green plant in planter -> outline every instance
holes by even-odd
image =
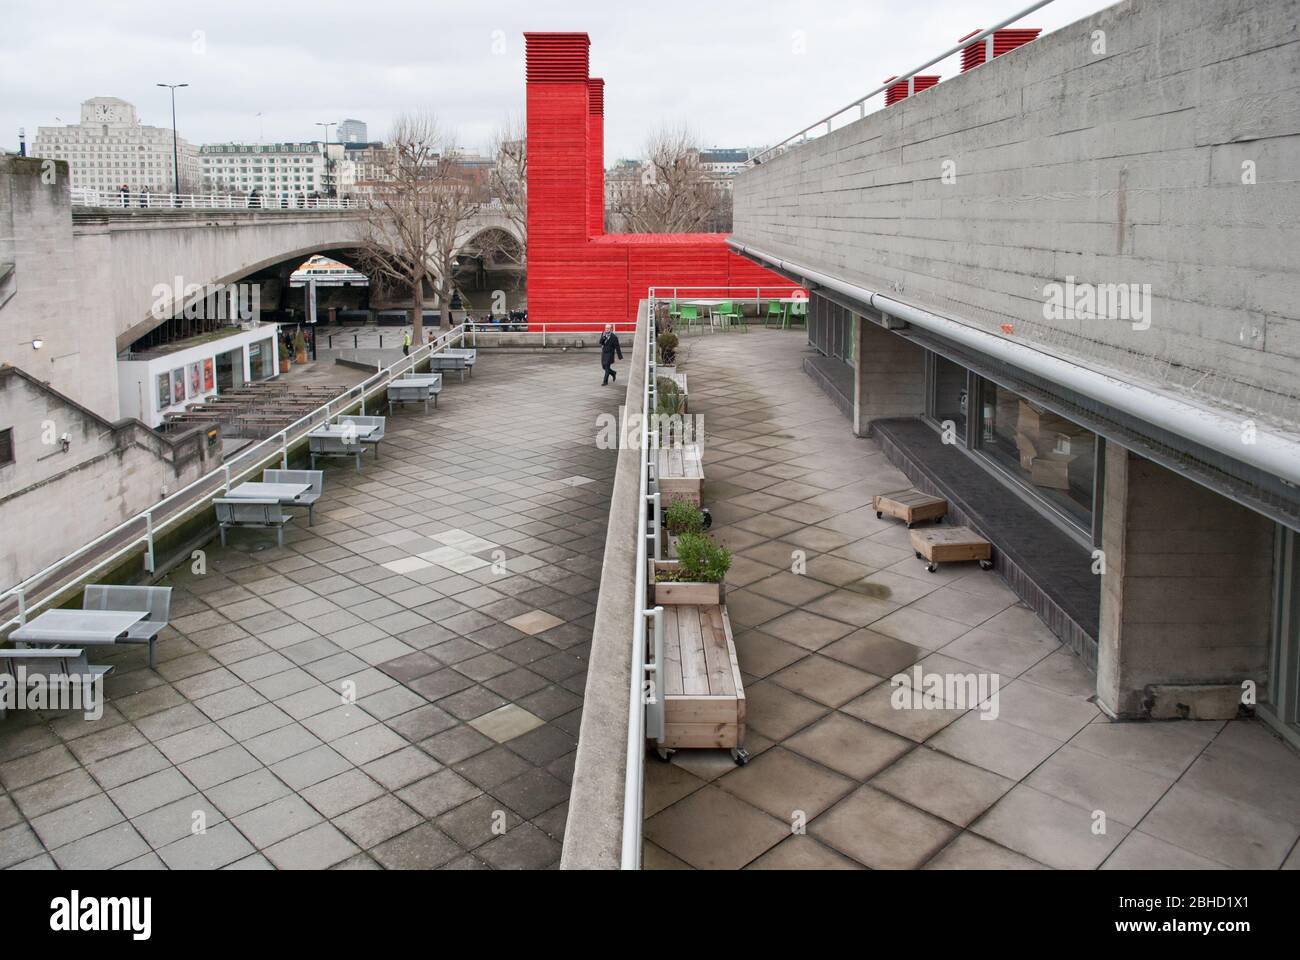
[[[681,413],[681,397],[680,388],[674,379],[663,377],[657,377],[656,383],[658,398],[658,405],[655,412],[662,415],[669,416]]]
[[[666,365],[672,365],[675,361],[675,351],[679,343],[679,339],[675,333],[669,331],[658,334],[657,341],[659,353],[659,363]]]
[[[307,347],[305,338],[301,331],[296,331],[293,340],[293,348],[296,357],[305,359]]]
[[[695,583],[722,583],[730,567],[732,557],[729,550],[720,546],[701,533],[685,533],[679,537],[677,545],[678,567],[676,579],[680,582]]]
[[[704,518],[700,510],[690,501],[681,497],[673,499],[668,505],[664,513],[664,523],[669,533],[678,536],[686,534],[700,534],[704,528]]]

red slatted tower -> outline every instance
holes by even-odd
[[[674,285],[717,288],[716,296],[725,297],[734,286],[790,286],[789,281],[730,251],[724,234],[647,235],[605,235],[603,229],[603,81],[589,76],[589,39],[586,33],[540,33],[526,32],[526,58],[529,201],[528,218],[528,303],[530,323],[589,323],[593,329],[609,321],[635,321],[638,305],[650,286]]]

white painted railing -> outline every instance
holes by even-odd
[[[0,612],[16,604],[15,611],[0,623],[0,633],[25,622],[28,614],[57,600],[77,583],[86,580],[122,561],[126,557],[143,549],[145,570],[155,572],[155,540],[162,531],[194,515],[196,508],[206,507],[211,500],[228,492],[233,486],[278,457],[283,469],[288,467],[288,448],[317,426],[331,420],[359,403],[364,414],[366,400],[434,353],[441,352],[457,342],[464,346],[464,328],[458,326],[385,368],[266,439],[245,450],[217,470],[202,477],[79,548],[66,557],[0,593]]]
[[[361,208],[365,204],[354,198],[327,198],[263,196],[254,197],[217,194],[179,194],[138,191],[97,190],[85,188],[74,188],[71,192],[71,203],[76,206],[112,209],[195,209],[340,210]]]
[[[1053,0],[1038,0],[1036,2],[994,26],[967,38],[948,50],[906,73],[895,77],[844,107],[817,121],[777,144],[762,151],[747,161],[746,166],[754,166],[809,141],[811,134],[825,135],[832,132],[835,122],[851,112],[857,113],[852,120],[865,118],[867,102],[899,83],[910,80],[914,76],[973,45],[982,42],[997,31],[1005,28],[1053,2]]]
[[[254,197],[212,193],[204,194],[180,194],[139,191],[101,190],[86,188],[72,188],[71,193],[72,206],[108,209],[130,209],[275,210],[344,210],[363,209],[370,205],[365,198],[354,197],[334,198],[308,197],[296,195],[285,197],[271,195]],[[503,212],[504,208],[498,198],[477,204],[477,214],[495,214]]]

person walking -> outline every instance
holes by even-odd
[[[619,360],[623,359],[620,343],[612,324],[607,324],[600,339],[601,351],[601,361],[605,376],[601,386],[607,385],[611,377],[617,380],[617,374],[613,367],[615,354]]]
[[[411,332],[408,328],[404,333],[403,337],[402,350],[404,356],[409,356],[409,352],[412,341]]]

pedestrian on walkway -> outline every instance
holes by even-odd
[[[412,342],[411,331],[412,330],[408,329],[404,331],[402,349],[404,356],[409,356],[410,347]]]
[[[605,376],[601,386],[607,385],[612,376],[616,381],[617,374],[613,367],[615,354],[619,360],[623,359],[620,343],[612,324],[607,324],[600,339],[601,351],[601,362]]]

